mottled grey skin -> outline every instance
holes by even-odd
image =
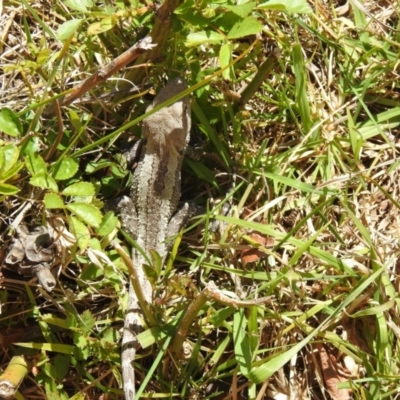
[[[132,234],[139,247],[148,255],[150,250],[156,250],[164,263],[168,250],[167,238],[177,233],[182,226],[183,220],[187,220],[186,215],[187,205],[175,215],[181,191],[181,168],[183,159],[189,139],[191,121],[189,96],[185,96],[178,101],[156,112],[144,120],[142,132],[145,143],[143,147],[135,174],[130,198],[125,198],[120,206],[122,222],[125,229]],[[142,322],[138,300],[131,284],[129,290],[127,313],[125,319],[122,343],[122,370],[125,396],[126,400],[132,400],[135,395],[135,387],[133,363],[135,358],[137,346],[136,334],[142,329]],[[183,78],[176,78],[168,83],[155,98],[152,105],[148,107],[147,112],[188,88]],[[133,249],[132,260],[138,274],[140,284],[142,288],[147,302],[152,303],[152,288],[141,266],[147,262],[142,254],[138,250]]]

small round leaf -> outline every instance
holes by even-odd
[[[58,187],[56,182],[53,177],[46,173],[40,173],[38,174],[33,176],[30,180],[30,184],[34,186],[39,187],[43,189],[48,189],[54,192],[58,192]]]
[[[46,209],[52,209],[63,208],[65,207],[64,203],[62,199],[58,194],[54,193],[47,193],[44,197],[44,202]]]
[[[91,226],[95,227],[95,228],[99,227],[102,220],[102,215],[99,209],[94,206],[90,204],[77,202],[75,203],[71,203],[67,205],[67,208],[76,215],[84,222]]]
[[[17,187],[6,183],[0,183],[0,194],[5,195],[10,195],[18,193],[21,190]]]
[[[81,250],[85,250],[86,249],[90,239],[90,233],[86,225],[76,218],[71,216],[69,219],[69,223],[71,230],[75,237],[77,241],[78,245]]]
[[[61,193],[65,196],[93,196],[95,193],[95,189],[94,185],[88,182],[79,182],[71,185],[66,188]]]
[[[106,236],[108,235],[117,227],[118,223],[118,219],[113,212],[108,212],[103,218],[99,227],[97,230],[97,234],[100,236]]]
[[[11,136],[16,137],[22,134],[22,126],[20,121],[16,114],[10,109],[8,108],[2,108],[0,111],[0,131],[1,131]]]
[[[53,175],[56,180],[64,180],[72,178],[76,173],[78,169],[78,165],[77,161],[72,158],[64,157],[60,162],[56,164],[55,170]]]

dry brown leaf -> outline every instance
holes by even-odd
[[[351,400],[351,390],[347,389],[339,389],[338,384],[347,380],[347,379],[339,375],[336,365],[337,362],[334,356],[328,354],[325,348],[321,343],[317,345],[321,363],[321,369],[323,373],[323,377],[328,391],[333,400]]]
[[[242,250],[241,255],[242,262],[244,266],[248,263],[256,262],[257,261],[266,257],[268,257],[266,253],[256,248],[252,248],[248,249]],[[263,236],[260,235],[256,233],[253,233],[249,235],[251,239],[263,246],[266,246],[267,242],[267,239]]]

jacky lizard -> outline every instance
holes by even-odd
[[[189,206],[186,204],[180,211],[176,212],[181,190],[181,170],[182,162],[188,143],[191,124],[190,104],[189,97],[185,96],[169,106],[165,107],[143,120],[142,136],[144,140],[137,168],[134,174],[134,181],[129,198],[125,196],[119,206],[122,222],[125,229],[132,234],[138,245],[148,257],[150,249],[157,251],[164,263],[169,247],[165,240],[177,233],[188,219]],[[142,328],[142,321],[140,317],[140,308],[137,297],[131,283],[129,290],[127,313],[125,319],[122,343],[122,371],[125,396],[126,400],[132,400],[135,395],[134,371],[133,364],[138,346],[136,335]],[[151,285],[143,270],[142,266],[149,263],[141,252],[134,248],[132,254],[132,261],[137,271],[139,281],[144,293],[145,300],[151,305],[153,295]],[[177,78],[169,82],[158,94],[147,112],[188,88],[186,82],[181,78]]]

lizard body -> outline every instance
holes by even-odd
[[[184,219],[185,210],[176,212],[181,190],[181,168],[183,159],[189,139],[191,121],[189,97],[185,97],[146,118],[143,122],[142,132],[145,143],[142,148],[131,191],[130,198],[125,198],[121,211],[123,226],[132,234],[140,248],[148,256],[150,250],[156,250],[164,264],[168,251],[167,238],[177,233],[181,227]],[[129,290],[127,312],[125,319],[122,343],[122,370],[125,396],[126,400],[132,400],[135,395],[135,388],[133,364],[138,346],[136,335],[142,328],[143,324],[140,315],[140,308],[137,297],[131,283]],[[132,254],[132,262],[137,271],[139,282],[143,290],[145,299],[149,304],[152,300],[152,287],[142,268],[143,264],[148,263],[142,253],[134,248]],[[168,83],[155,98],[152,105],[148,107],[148,111],[188,88],[183,78],[176,78]]]

